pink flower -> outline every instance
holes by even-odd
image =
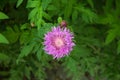
[[[74,45],[75,45],[73,41],[71,40],[74,38],[73,35],[69,30],[69,28],[68,30],[65,26],[65,28],[60,28],[59,26],[57,27],[53,27],[51,32],[47,32],[49,33],[45,34],[44,41],[44,47],[45,45],[44,50],[45,50],[47,54],[51,55],[55,58],[61,58],[65,56],[66,55],[70,54],[70,53],[72,50]]]

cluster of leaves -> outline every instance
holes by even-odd
[[[120,80],[120,72],[119,68],[120,60],[119,55],[120,57],[120,39],[119,41],[120,34],[119,29],[120,29],[119,25],[120,25],[119,19],[120,9],[120,0],[9,0],[5,0],[2,2],[0,2],[0,11],[1,9],[0,16],[0,79],[15,80],[71,80],[69,79],[76,80]],[[51,30],[51,27],[59,25],[62,19],[68,21],[68,28],[74,33],[75,39],[74,41],[76,45],[70,55],[65,57],[58,60],[54,60],[51,56],[46,54],[43,49],[44,48],[43,44],[44,34]]]

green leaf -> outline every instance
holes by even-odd
[[[30,28],[30,24],[28,23],[23,24],[20,28],[22,30],[27,29],[29,26]]]
[[[48,20],[51,20],[51,17],[48,13],[44,12],[43,13],[43,17]]]
[[[87,23],[91,23],[97,21],[97,16],[98,18],[97,14],[88,8],[85,8],[82,4],[79,6],[75,8],[80,12],[82,16],[82,20],[86,22]]]
[[[18,32],[19,29],[16,29],[19,27],[15,26],[13,27],[14,29],[11,28],[11,27],[7,27],[5,32],[2,33],[5,35],[6,35],[6,37],[10,43],[13,43],[17,41],[19,37],[20,33],[21,32]],[[17,31],[16,31],[16,30],[17,30]]]
[[[43,39],[44,34],[45,34],[49,31],[50,31],[53,25],[54,24],[48,23],[46,23],[42,26],[44,27],[42,27],[38,30],[38,34],[39,38]]]
[[[94,5],[92,0],[87,0],[87,1],[92,8],[94,8]]]
[[[41,60],[41,58],[42,54],[41,56],[43,49],[42,51],[42,46],[37,52],[37,54],[36,55],[39,61]]]
[[[28,2],[26,8],[32,8],[37,7],[40,3],[40,1],[39,0],[37,1],[30,1],[28,0]]]
[[[34,45],[34,43],[27,45],[23,47],[19,56],[19,58],[22,58],[26,56],[31,52],[32,52]]]
[[[118,55],[120,52],[120,40],[118,42],[117,51]]]
[[[98,23],[105,24],[111,24],[115,22],[116,22],[116,21],[115,17],[111,14],[106,14],[106,16],[99,16],[99,20]]]
[[[58,23],[61,23],[62,21],[62,17],[58,17]]]
[[[105,41],[105,44],[108,44],[114,40],[117,35],[117,29],[112,29],[108,31],[108,34]]]
[[[5,14],[2,12],[0,12],[0,19],[8,19],[9,17]]]
[[[47,8],[47,10],[53,11],[54,9],[54,11],[58,9],[53,5],[49,5]]]
[[[9,42],[0,32],[0,43],[4,43],[9,44]]]
[[[16,7],[18,8],[21,4],[22,4],[23,0],[18,0],[17,3]]]
[[[111,10],[113,3],[114,0],[106,0],[105,9],[106,12],[110,12],[108,11]]]
[[[65,6],[64,13],[64,17],[65,19],[69,18],[72,12],[73,6],[73,5],[75,2],[75,0],[69,0],[66,7]]]
[[[25,71],[24,69],[25,73],[25,76],[30,80],[30,68],[29,67],[25,67]]]
[[[96,66],[95,67],[97,60],[97,58],[93,57],[87,57],[89,58],[85,58],[83,59],[85,63],[86,67],[85,69],[89,71],[92,76],[96,75],[95,74],[95,70]],[[82,62],[83,62],[83,61],[82,60]],[[84,64],[83,63],[83,65],[84,65]]]
[[[9,58],[6,54],[2,53],[0,53],[0,61],[5,61],[9,59]]]
[[[31,35],[29,31],[23,31],[25,32],[21,33],[20,38],[20,44],[25,44],[25,43],[30,41],[31,39],[30,40],[31,36]]]
[[[78,46],[75,46],[73,50],[73,54],[70,55],[73,56],[73,57],[78,59],[82,57],[86,57],[90,55],[91,51],[90,52],[89,48],[83,47],[81,47],[77,45]]]
[[[64,67],[65,65],[65,70],[69,71],[68,72],[67,77],[73,76],[72,80],[80,80],[81,75],[80,77],[81,74],[80,67],[77,65],[79,65],[78,61],[69,56],[67,57],[66,58],[66,59],[63,64]],[[78,75],[80,76],[77,76]]]
[[[44,22],[42,18],[43,16],[43,10],[42,6],[38,8],[39,10],[38,14],[36,15],[37,19],[36,18],[37,22],[36,20],[37,29],[39,30],[41,26],[42,22]]]
[[[116,11],[115,12],[117,13],[115,14],[119,16],[120,12],[120,4],[119,6],[120,0],[116,0]]]
[[[78,11],[74,10],[76,11],[73,11],[72,16],[72,21],[74,22],[75,20],[75,23],[78,17]]]
[[[29,14],[28,18],[30,21],[30,18],[33,22],[34,20],[34,16],[35,18],[38,10],[38,8],[34,8],[34,10],[33,8]]]
[[[42,4],[43,10],[47,10],[46,9],[48,5],[52,0],[42,0]]]

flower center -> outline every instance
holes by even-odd
[[[56,47],[60,47],[64,45],[64,43],[62,39],[58,38],[57,39],[56,37],[55,42]]]

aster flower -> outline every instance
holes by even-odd
[[[71,34],[70,30],[65,27],[66,28],[60,28],[60,26],[56,27],[53,27],[51,32],[47,32],[49,33],[45,34],[44,41],[44,47],[45,45],[44,50],[45,50],[47,54],[51,55],[55,58],[61,58],[69,54],[71,53],[69,52],[71,52],[74,45],[75,45],[72,40],[74,38],[72,32]]]

